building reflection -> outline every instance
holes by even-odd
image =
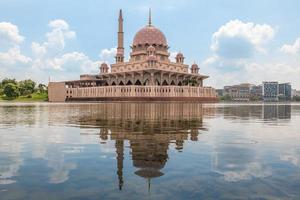
[[[223,113],[225,119],[230,119],[234,118],[235,119],[237,118],[242,120],[246,119],[261,119],[265,120],[284,119],[290,119],[291,117],[291,105],[281,104],[260,104],[256,105],[252,105],[246,106],[248,105],[235,106],[237,105],[223,107],[219,108],[219,112]]]
[[[180,103],[164,104],[154,104],[103,104],[97,109],[90,110],[90,114],[81,119],[81,124],[82,128],[92,126],[100,127],[99,136],[103,144],[109,140],[115,142],[117,166],[117,172],[119,188],[121,191],[125,181],[123,176],[124,144],[128,141],[132,161],[132,165],[136,168],[135,174],[147,180],[150,191],[151,179],[163,176],[162,170],[165,166],[169,158],[168,151],[172,147],[179,152],[183,151],[184,145],[186,141],[197,141],[200,133],[206,129],[203,123],[203,115],[214,113],[214,108],[204,107],[200,104],[184,104]],[[86,108],[81,111],[86,113]]]

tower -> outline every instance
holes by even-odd
[[[152,22],[151,13],[151,9],[149,7],[149,13],[148,22],[148,26],[152,26]]]
[[[124,38],[123,25],[123,21],[122,10],[121,8],[119,12],[118,25],[118,42],[117,53],[115,59],[116,57],[116,63],[124,62]]]

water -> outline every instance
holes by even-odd
[[[48,104],[0,104],[0,199],[118,199],[300,199],[300,105],[264,104],[245,105],[180,103],[114,103],[92,104]]]

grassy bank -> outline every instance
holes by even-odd
[[[48,101],[48,97],[47,93],[32,93],[34,94],[23,96],[19,96],[18,98],[14,99],[8,98],[4,96],[1,96],[0,99],[1,102],[43,102]]]

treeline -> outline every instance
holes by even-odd
[[[8,99],[15,99],[21,96],[25,96],[28,98],[32,98],[32,94],[36,93],[41,94],[47,94],[47,86],[43,84],[38,84],[34,81],[30,79],[28,79],[20,81],[16,81],[15,79],[11,79],[5,78],[0,83],[0,96],[5,98]]]

